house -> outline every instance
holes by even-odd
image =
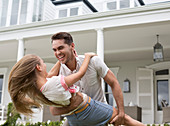
[[[47,64],[48,71],[57,60],[52,52],[50,38],[53,34],[62,31],[72,33],[78,54],[83,54],[86,52],[96,52],[105,62],[118,78],[122,91],[126,90],[125,86],[126,79],[128,79],[130,83],[130,92],[123,93],[125,107],[132,103],[142,108],[142,122],[146,124],[158,123],[162,123],[163,113],[162,114],[161,99],[166,100],[169,104],[170,98],[170,35],[170,1],[146,5],[140,0],[98,0],[94,1],[80,0],[64,0],[60,1],[40,0],[0,0],[0,48],[1,52],[0,57],[0,101],[2,106],[6,106],[11,101],[8,92],[8,85],[7,85],[9,73],[13,65],[25,54],[35,54],[40,56]],[[153,47],[158,41],[163,47],[163,61],[153,61]],[[108,86],[103,84],[108,100],[109,104],[116,106],[111,91]],[[35,120],[42,121],[44,115],[42,110],[37,117]],[[159,38],[155,36],[159,34]]]

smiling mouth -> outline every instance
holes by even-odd
[[[58,60],[62,61],[64,58],[64,56],[58,56]]]

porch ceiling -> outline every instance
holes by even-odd
[[[119,61],[140,60],[152,60],[153,54],[153,47],[156,42],[156,34],[160,34],[160,42],[163,46],[164,48],[164,52],[165,60],[169,60],[170,58],[170,22],[162,22],[160,23],[155,23],[136,25],[119,27],[107,28],[104,29],[104,37],[105,61],[106,63]],[[43,58],[46,61],[50,62],[54,62],[57,60],[56,59],[53,54],[51,47],[50,39],[51,35],[47,35],[47,36],[36,37],[30,38],[25,39],[25,43],[26,53],[27,54],[31,53],[36,54]],[[84,54],[84,52],[88,52],[91,51],[96,52],[96,48],[97,34],[95,30],[87,30],[89,31],[73,32],[71,33],[73,36],[77,51],[80,54]],[[6,42],[1,42],[0,50],[3,55],[0,55],[0,62],[15,61],[16,61],[17,53],[17,40],[10,41]]]

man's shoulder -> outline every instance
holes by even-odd
[[[90,61],[95,62],[100,61],[100,57],[98,56],[93,56]],[[84,60],[85,56],[83,55],[78,55],[78,57],[77,58],[82,61]]]
[[[80,60],[84,60],[85,56],[83,55],[78,55],[78,57],[75,57]]]

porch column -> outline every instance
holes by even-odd
[[[103,30],[101,27],[100,29],[96,29],[97,33],[97,54],[103,61],[104,59],[104,39]]]
[[[22,38],[17,39],[18,41],[18,48],[17,61],[19,61],[24,55],[24,39]]]
[[[96,29],[97,33],[97,54],[100,58],[101,59],[104,61],[104,41],[103,28],[98,28],[100,29]],[[105,93],[105,84],[103,78],[102,80],[102,88]]]

